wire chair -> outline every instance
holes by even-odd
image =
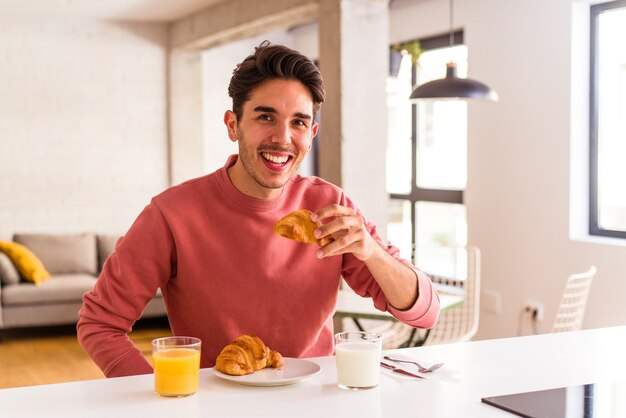
[[[467,247],[467,275],[466,280],[460,280],[429,274],[433,283],[449,290],[438,290],[439,294],[448,293],[456,295],[463,294],[463,303],[440,314],[437,324],[432,330],[417,329],[400,322],[392,322],[376,329],[376,331],[383,334],[383,349],[389,349],[425,345],[469,341],[478,331],[480,304],[480,250],[476,247]]]
[[[435,327],[428,332],[423,343],[425,345],[470,341],[477,332],[479,323],[480,309],[481,268],[481,255],[480,250],[476,247],[472,246],[467,248],[467,276],[465,281],[452,281],[452,287],[462,289],[464,299],[462,304],[458,306],[441,313]],[[434,275],[430,275],[433,283],[437,283],[450,285],[450,279]],[[444,289],[438,293],[445,293]],[[450,292],[456,294],[458,292]]]
[[[565,289],[557,313],[553,326],[553,332],[563,332],[580,330],[581,329],[589,293],[594,277],[597,271],[596,266],[591,266],[589,270],[583,273],[573,274],[569,276],[566,282]]]

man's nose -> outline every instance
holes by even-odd
[[[291,141],[291,133],[290,128],[288,123],[280,123],[275,126],[274,134],[273,132],[272,142],[279,144],[289,144]]]

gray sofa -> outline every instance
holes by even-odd
[[[40,260],[52,276],[38,286],[23,280],[10,279],[12,265],[7,265],[8,258],[4,257],[3,267],[0,273],[0,300],[0,329],[70,324],[75,324],[78,320],[78,311],[82,305],[82,295],[92,289],[106,259],[114,250],[118,236],[84,233],[80,234],[14,234],[13,241],[28,247]],[[144,311],[143,317],[163,316],[167,313],[159,290]]]

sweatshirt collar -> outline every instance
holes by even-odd
[[[272,199],[259,199],[247,195],[238,190],[232,183],[228,176],[227,169],[236,163],[238,156],[237,154],[233,154],[228,159],[225,165],[217,171],[220,186],[225,195],[236,204],[255,211],[267,211],[275,209],[283,203],[286,193],[285,189],[289,186],[290,181],[285,185],[280,196]]]

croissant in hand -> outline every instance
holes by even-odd
[[[297,210],[290,213],[277,222],[274,226],[274,231],[279,235],[300,242],[310,244],[316,244],[323,246],[332,241],[332,238],[328,237],[322,237],[321,239],[317,239],[314,235],[314,231],[321,225],[311,220],[311,212],[308,210]]]
[[[246,375],[267,367],[280,368],[283,366],[284,362],[282,355],[276,351],[269,349],[260,338],[252,335],[242,335],[223,348],[217,359],[215,369],[223,373],[236,376]]]

